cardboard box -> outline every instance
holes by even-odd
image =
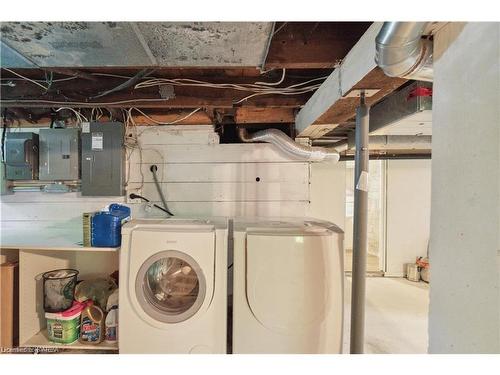
[[[19,303],[18,266],[18,262],[8,262],[0,265],[0,348],[12,348],[18,345],[19,319],[18,320],[19,313],[18,309]]]

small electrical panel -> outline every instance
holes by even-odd
[[[78,180],[80,177],[80,129],[72,128],[61,129],[55,128],[53,129],[41,129],[39,132],[39,144],[40,150],[39,159],[39,180]]]
[[[34,180],[38,179],[39,163],[39,135],[31,132],[10,132],[12,133],[7,133],[5,141],[5,176],[7,180]]]
[[[124,185],[124,172],[125,168],[124,147],[124,127],[123,123],[115,122],[92,122],[82,124],[81,145],[82,149],[81,168],[81,192],[82,196],[120,196],[125,194]]]

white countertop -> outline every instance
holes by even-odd
[[[4,248],[21,249],[25,250],[29,249],[34,250],[59,250],[82,251],[115,251],[120,248],[96,247],[84,247],[82,244],[83,235],[81,226],[67,225],[57,225],[52,222],[48,226],[41,223],[34,225],[33,222],[27,222],[25,226],[18,222],[16,225],[3,225],[0,229],[0,247]]]

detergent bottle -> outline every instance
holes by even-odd
[[[80,332],[80,336],[79,341],[84,344],[91,344],[96,345],[103,341],[104,337],[104,314],[102,310],[96,305],[89,301],[88,305],[82,312],[81,317]]]
[[[116,343],[118,339],[118,310],[117,306],[113,306],[108,313],[105,320],[106,329],[105,330],[105,341],[109,343]]]

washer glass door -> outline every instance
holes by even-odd
[[[173,250],[167,250],[154,255],[146,260],[141,267],[136,279],[136,294],[143,309],[148,315],[157,320],[168,323],[176,323],[186,320],[195,314],[202,305],[206,291],[206,282],[201,269],[194,259],[185,253]]]

